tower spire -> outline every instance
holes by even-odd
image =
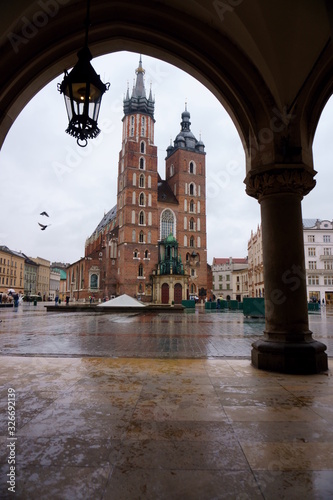
[[[145,71],[142,65],[142,56],[140,53],[139,64],[135,71],[136,75],[136,79],[134,79],[132,93],[131,97],[129,97],[129,93],[128,91],[124,100],[124,114],[127,115],[132,113],[141,112],[150,115],[153,119],[154,115],[154,100],[152,96],[152,91],[150,87],[149,98],[147,99],[145,87],[144,78]]]

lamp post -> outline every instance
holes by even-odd
[[[60,93],[64,94],[65,103],[69,122],[66,132],[76,138],[79,146],[84,147],[87,145],[87,139],[95,138],[100,132],[97,123],[102,97],[105,92],[109,89],[110,83],[104,84],[90,63],[92,56],[88,46],[88,33],[90,22],[89,16],[90,10],[90,0],[87,0],[87,16],[85,24],[86,29],[85,34],[85,43],[83,48],[77,53],[78,61],[69,74],[66,70],[62,84],[58,83],[58,89]]]

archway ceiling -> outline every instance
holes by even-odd
[[[289,107],[294,103],[317,68],[324,52],[330,50],[330,24],[324,0],[281,0],[277,1],[257,0],[189,0],[182,2],[175,0],[154,1],[143,0],[138,4],[133,0],[122,1],[92,0],[91,10],[90,47],[94,56],[118,50],[134,50],[142,48],[150,55],[159,57],[180,67],[196,77],[215,93],[228,110],[243,137],[246,132],[246,118],[251,115],[259,122],[260,108]],[[86,0],[16,0],[2,5],[1,28],[0,93],[2,113],[7,113],[7,129],[28,100],[46,83],[76,62],[76,52],[82,46]],[[28,39],[23,34],[25,20],[44,19],[35,17],[37,12],[46,12],[46,6],[57,10],[56,14],[46,16],[46,25],[38,28],[37,33]],[[10,32],[25,38],[18,46],[15,54],[9,39]],[[318,118],[331,90],[326,71],[325,95],[317,111]],[[219,95],[220,85],[218,70],[224,71],[223,96]],[[126,8],[127,13],[125,18],[122,11]],[[192,37],[186,46],[187,36]]]

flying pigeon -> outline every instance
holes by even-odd
[[[45,216],[49,217],[50,216],[46,213],[48,212],[42,211],[44,212],[40,213],[41,216]]]
[[[41,230],[44,231],[48,226],[49,225],[44,225],[38,222],[39,226],[41,226]]]

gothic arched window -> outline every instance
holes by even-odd
[[[195,237],[191,236],[190,241],[190,247],[194,247],[194,238]]]
[[[98,278],[97,274],[92,274],[90,278],[90,288],[93,289],[97,289],[98,287]]]
[[[145,223],[145,216],[144,211],[140,211],[139,216],[139,223],[140,225],[144,225]]]
[[[144,234],[142,230],[139,235],[139,241],[140,243],[144,243]]]
[[[139,198],[139,205],[141,206],[145,206],[145,197],[144,193],[140,193]]]
[[[195,173],[195,165],[193,161],[191,161],[189,165],[189,172],[193,174]]]
[[[144,168],[145,170],[145,162],[143,157],[141,157],[139,161],[139,168],[143,170]]]
[[[160,224],[161,224],[161,238],[162,240],[166,238],[171,234],[175,237],[175,220],[174,215],[170,209],[167,209],[162,212]]]
[[[141,141],[140,146],[140,151],[141,153],[145,153],[145,142],[143,141]]]
[[[142,264],[141,263],[138,267],[138,275],[139,277],[143,277],[144,275],[144,269]]]
[[[139,187],[140,187],[144,188],[145,186],[145,177],[142,173],[139,178]]]

